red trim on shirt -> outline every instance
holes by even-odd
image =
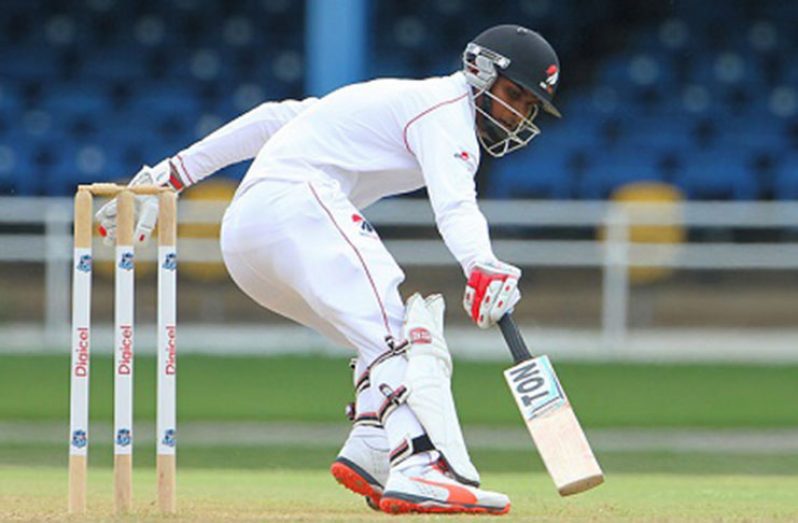
[[[363,257],[353,242],[348,237],[335,219],[332,213],[324,204],[314,188],[309,182],[308,186],[319,204],[328,216],[335,227],[354,252],[359,259],[377,300],[387,333],[392,336],[386,310],[381,299],[375,283],[366,263]]]
[[[174,171],[171,171],[170,174],[169,183],[175,190],[179,191],[183,189],[184,185],[178,174]]]
[[[182,169],[183,173],[190,184],[194,184],[195,182],[191,176],[189,174],[184,164],[182,157],[179,154],[175,157],[178,159],[180,166]]]
[[[467,92],[455,98],[441,102],[433,106],[428,108],[417,115],[408,121],[403,130],[403,140],[406,148],[411,154],[415,154],[411,149],[407,141],[407,133],[409,126],[418,120],[422,117],[436,109],[448,104],[456,102],[460,100],[468,95]]]

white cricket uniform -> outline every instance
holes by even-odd
[[[256,156],[224,217],[221,236],[222,253],[229,272],[240,288],[262,306],[314,329],[338,343],[358,350],[362,367],[387,350],[386,337],[399,338],[405,308],[398,289],[405,276],[370,225],[362,217],[358,210],[384,197],[426,186],[439,230],[448,248],[466,272],[476,260],[493,260],[486,221],[477,206],[474,177],[479,161],[472,93],[462,72],[448,76],[419,80],[382,79],[343,87],[320,99],[264,104],[176,156],[182,177],[191,183],[230,163]]]

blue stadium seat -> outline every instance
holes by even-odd
[[[80,72],[81,78],[89,82],[99,82],[122,81],[139,82],[148,76],[147,53],[133,47],[123,47],[94,50],[83,57]]]
[[[680,2],[674,6],[673,14],[688,20],[691,26],[699,32],[706,32],[719,27],[734,27],[736,21],[742,20],[746,19],[744,10],[745,6],[735,2],[724,3],[723,8],[708,10],[699,2]]]
[[[750,114],[737,118],[724,118],[719,133],[720,140],[731,148],[772,148],[781,149],[789,146],[788,136],[783,127],[783,122],[767,113]]]
[[[546,148],[530,146],[525,149],[512,153],[509,157],[496,160],[491,162],[489,175],[490,189],[487,193],[490,197],[505,198],[536,198],[567,199],[573,196],[573,181],[579,170],[574,149],[562,147]]]
[[[34,47],[12,47],[0,48],[0,78],[7,79],[12,78],[16,80],[51,80],[61,76],[61,70],[58,56],[50,49],[42,46]]]
[[[152,165],[161,160],[157,157],[158,151],[154,151],[148,141],[144,140],[138,141],[128,138],[114,143],[110,144],[108,150],[119,170],[118,176],[122,178],[131,176],[137,172],[144,165]]]
[[[46,131],[47,137],[50,141],[68,139],[77,140],[98,139],[102,134],[112,111],[111,100],[105,91],[92,84],[61,84],[60,86],[46,89],[38,106],[38,110],[48,115],[51,125]]]
[[[631,145],[647,147],[659,152],[674,152],[690,150],[698,146],[698,141],[695,135],[695,120],[674,115],[663,114],[656,117],[641,118],[636,121],[629,137],[628,144]]]
[[[790,28],[796,19],[798,19],[798,6],[793,2],[788,2],[775,1],[771,2],[761,2],[760,8],[762,16],[776,23],[790,24]]]
[[[146,85],[140,85],[138,93],[131,99],[129,109],[133,113],[138,113],[150,115],[183,113],[188,114],[197,114],[201,109],[201,98],[191,82],[183,83],[167,84],[163,83]]]
[[[142,131],[147,128],[142,124],[132,124],[129,129],[118,126],[114,127],[114,132],[110,139],[103,143],[107,150],[110,165],[121,173],[116,175],[124,177],[132,175],[140,169],[143,164],[154,165],[168,156],[172,156],[190,144],[192,140],[181,137],[168,139],[161,138],[158,133]]]
[[[550,117],[542,116],[536,121],[541,130],[541,134],[532,141],[530,147],[537,149],[542,148],[555,148],[572,147],[583,148],[592,146],[597,139],[595,125],[590,125],[580,118],[581,114],[575,106],[569,104],[563,105],[561,109],[566,116],[561,121]]]
[[[689,199],[711,200],[753,200],[758,198],[759,192],[757,182],[751,168],[752,159],[749,152],[732,150],[728,148],[718,148],[707,151],[695,152],[686,157],[683,171],[677,173],[675,180],[676,184],[685,191]]]
[[[32,164],[31,159],[30,143],[18,136],[14,137],[11,133],[0,138],[0,194],[6,194],[24,196],[31,196],[37,194],[40,181]]]
[[[777,189],[776,182],[786,159],[784,149],[775,147],[766,147],[758,146],[749,148],[749,161],[747,165],[749,170],[755,178],[757,183],[758,198],[765,199],[772,199],[776,197]]]
[[[87,183],[116,180],[120,178],[129,178],[134,172],[120,172],[119,163],[102,143],[83,142],[85,143],[68,142],[61,145],[51,163],[43,170],[47,194],[54,195],[68,194],[73,193],[77,185]]]
[[[18,113],[21,109],[23,102],[19,90],[17,86],[3,79],[0,79],[0,114],[7,114]]]
[[[195,113],[159,111],[150,112],[128,112],[120,113],[114,120],[114,124],[124,135],[126,139],[134,143],[139,143],[143,136],[151,137],[153,141],[173,147],[178,146],[184,147],[194,140],[194,128],[201,115],[200,111]]]
[[[658,84],[668,85],[673,83],[673,72],[663,53],[629,52],[610,56],[603,64],[599,76],[599,84],[604,85],[615,85],[625,89]]]
[[[96,83],[84,82],[77,83],[61,83],[57,86],[47,89],[40,104],[41,109],[60,114],[89,114],[101,116],[108,112],[112,109],[112,103],[107,90]]]
[[[24,0],[4,0],[2,7],[3,14],[0,18],[0,47],[19,47],[38,43],[42,40],[43,27],[40,20],[40,13],[33,2]]]
[[[557,101],[565,116],[560,122],[543,116],[538,120],[543,132],[528,149],[492,163],[496,184],[486,192],[504,196],[601,197],[629,176],[677,181],[695,198],[767,198],[790,194],[792,151],[798,150],[798,127],[794,100],[798,77],[794,21],[798,18],[798,1],[727,2],[708,10],[701,2],[677,2],[666,9],[626,10],[622,4],[559,1],[480,2],[407,0],[374,3],[371,58],[367,75],[422,77],[447,73],[460,68],[460,53],[467,38],[493,24],[516,19],[551,38],[563,62],[563,85]],[[60,181],[61,190],[81,177],[80,165],[63,160],[96,143],[103,152],[103,167],[97,171],[97,154],[91,152],[81,160],[98,177],[115,171],[135,172],[141,162],[153,163],[194,141],[198,120],[207,113],[230,119],[255,104],[258,96],[268,100],[302,96],[304,76],[304,2],[288,0],[255,0],[243,2],[167,0],[60,3],[53,0],[4,0],[0,20],[0,144],[20,143],[14,162]],[[0,188],[37,192],[45,189],[24,175],[15,186],[8,181],[9,154],[5,154],[6,173],[0,173]]]
[[[798,152],[792,151],[782,157],[774,181],[774,197],[781,200],[798,200]]]
[[[195,48],[174,47],[165,56],[168,66],[166,76],[172,84],[233,80],[239,76],[252,73],[251,67],[242,66],[241,63],[247,55],[252,56],[252,60],[257,66],[257,62],[266,58],[250,49],[201,47]]]
[[[38,177],[41,181],[44,194],[53,196],[69,194],[74,187],[72,180],[76,173],[76,169],[74,165],[74,148],[66,142],[61,142],[58,147],[49,147],[46,142],[37,142],[31,151],[31,159]]]
[[[608,149],[594,150],[590,156],[590,166],[577,184],[577,197],[588,199],[605,199],[617,188],[635,181],[664,181],[657,167],[657,158],[654,151],[642,148],[624,145]]]

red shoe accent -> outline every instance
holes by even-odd
[[[477,500],[476,496],[466,488],[451,484],[427,480],[419,477],[413,478],[412,479],[418,482],[446,489],[450,493],[447,499],[447,503],[454,504],[466,504],[471,505],[476,504]]]
[[[422,513],[445,513],[449,514],[460,513],[498,515],[502,515],[508,513],[510,509],[510,504],[500,509],[492,509],[485,507],[474,507],[452,504],[444,506],[437,504],[423,505],[400,499],[385,497],[380,503],[380,509],[385,512],[391,514]]]
[[[443,474],[447,474],[450,472],[445,462],[442,458],[440,458],[432,465],[433,469],[437,470]]]
[[[338,482],[346,488],[371,500],[370,506],[376,509],[379,507],[382,495],[381,491],[377,489],[353,469],[343,463],[336,461],[331,465],[330,472]]]

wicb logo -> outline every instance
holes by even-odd
[[[73,447],[80,449],[86,447],[88,442],[87,434],[85,430],[79,429],[73,432],[72,437],[71,443]]]
[[[176,429],[168,429],[164,431],[164,436],[161,441],[163,445],[170,447],[176,447]]]
[[[171,252],[166,254],[162,267],[163,269],[172,271],[176,270],[177,264],[176,252]]]
[[[87,273],[91,272],[92,266],[92,256],[88,254],[84,254],[79,257],[76,267],[78,271],[82,272]]]
[[[119,264],[119,268],[126,270],[132,270],[134,267],[134,253],[131,251],[126,251],[121,254]]]
[[[132,437],[130,429],[122,428],[118,430],[116,437],[116,444],[120,446],[129,446],[132,442]]]

